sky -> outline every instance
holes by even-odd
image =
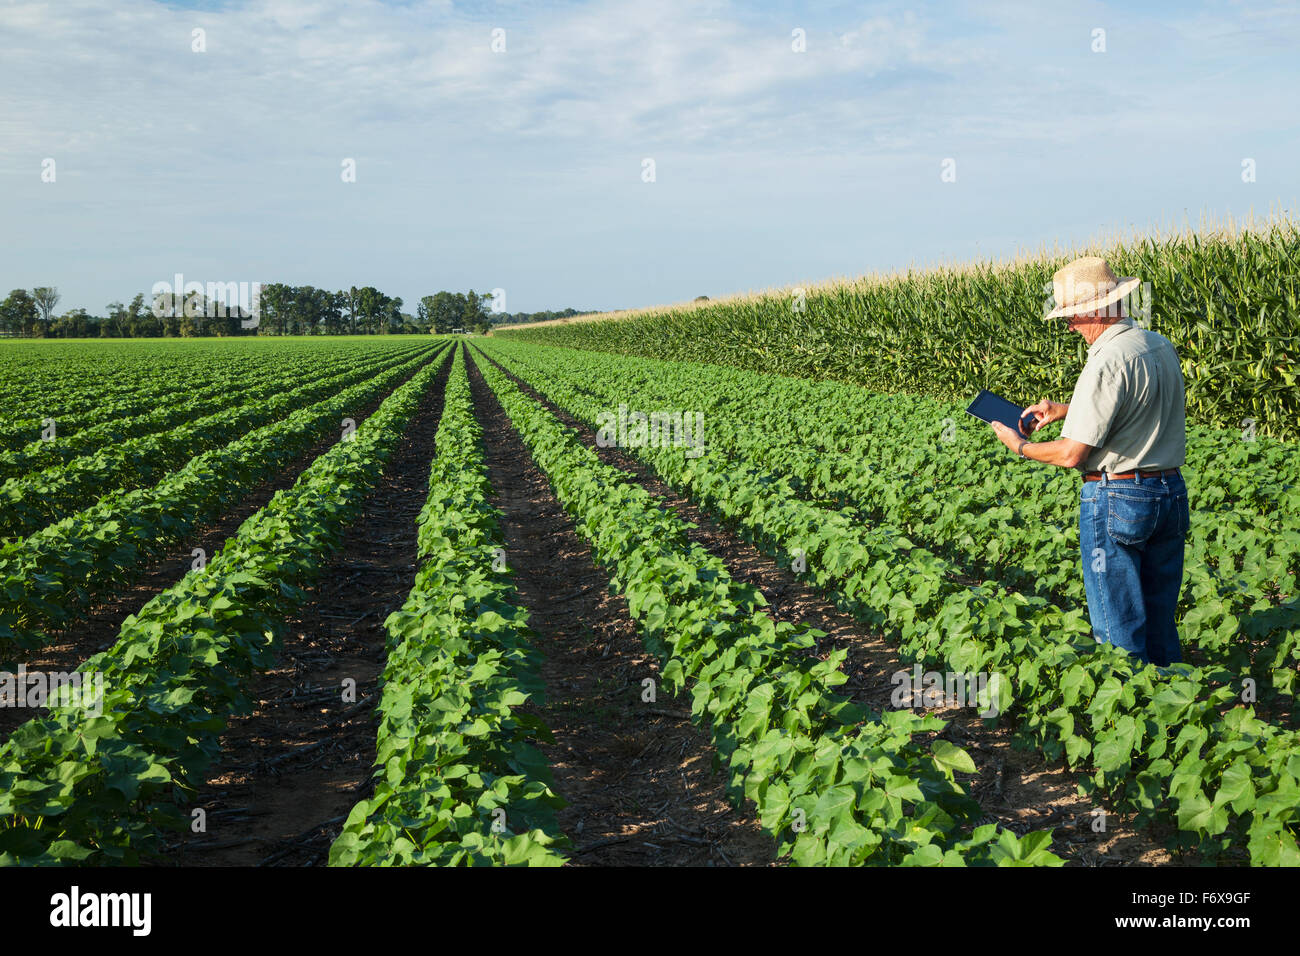
[[[1109,234],[1294,207],[1300,192],[1300,5],[1292,3],[720,3],[679,0],[519,3],[346,0],[56,0],[0,0],[0,297],[15,287],[58,286],[61,310],[82,307],[95,314],[162,281],[279,282],[336,289],[369,284],[404,299],[406,312],[435,290],[503,290],[506,311],[630,308],[1063,245]]]

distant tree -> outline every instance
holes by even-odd
[[[289,304],[289,323],[288,334],[296,335],[313,334],[319,322],[317,290],[310,285],[300,287],[290,287]]]
[[[347,331],[347,321],[345,313],[347,306],[347,294],[340,292],[329,292],[325,290],[319,290],[321,305],[323,332],[327,334],[341,334]]]
[[[285,305],[283,321],[283,335],[299,335],[309,330],[310,321],[310,287],[304,287],[286,286]]]
[[[298,318],[298,332],[305,334],[331,334],[337,331],[341,323],[341,316],[336,301],[336,294],[313,286],[304,286],[296,289],[295,304],[295,313]]]
[[[165,293],[153,296],[150,305],[150,312],[158,322],[160,327],[159,334],[164,337],[177,337],[181,335],[181,319],[184,313],[184,297],[182,293]]]
[[[344,307],[347,320],[349,334],[355,334],[358,330],[358,309],[359,291],[355,285],[345,292],[340,292],[339,295],[344,297],[345,303]]]
[[[38,322],[39,312],[36,302],[25,289],[16,289],[11,291],[0,306],[0,334],[19,336],[31,335]]]
[[[177,304],[175,315],[179,328],[180,337],[199,337],[207,334],[207,302],[206,297],[199,293],[191,293],[187,296],[175,296]]]
[[[216,314],[215,303],[210,303],[204,293],[196,290],[188,293],[180,292],[167,292],[154,295],[151,304],[151,310],[162,322],[164,336],[196,337],[212,334],[208,324],[213,321],[208,313]]]
[[[408,334],[450,331],[455,328],[484,332],[491,324],[512,318],[489,313],[490,298],[476,292],[458,293],[442,291],[420,298],[414,315],[405,312],[403,298],[386,295],[372,285],[333,292],[315,287],[270,283],[261,285],[259,323],[253,334]],[[210,301],[201,290],[184,293],[136,294],[128,306],[117,300],[109,303],[102,318],[76,308],[56,317],[53,311],[60,297],[53,287],[27,291],[16,288],[0,304],[0,335],[97,336],[101,338],[231,336],[249,333],[240,322],[252,316],[220,292]]]
[[[219,302],[215,315],[207,320],[207,329],[210,335],[225,337],[239,335],[241,331],[240,321],[243,316],[242,310],[237,301],[234,305]]]
[[[141,293],[135,296],[126,311],[126,324],[131,337],[156,337],[162,335],[162,323],[146,305],[145,294]]]
[[[446,291],[439,291],[433,295],[424,297],[421,301],[427,311],[425,317],[430,323],[431,331],[437,334],[448,334],[454,328],[459,327],[461,317],[465,308],[464,296]]]
[[[40,323],[43,335],[49,335],[53,312],[61,296],[55,287],[38,287],[32,290],[32,297],[36,304],[39,313]]]
[[[88,314],[84,307],[69,311],[53,320],[49,333],[52,337],[67,338],[82,338],[92,336],[97,330],[99,320],[95,317]]]
[[[367,286],[356,291],[357,332],[369,334],[387,334],[400,330],[402,323],[401,315],[402,299],[398,297],[389,297],[373,287]]]
[[[426,324],[431,330],[434,325],[434,296],[430,295],[426,295],[421,298],[417,304],[417,317],[420,322]]]
[[[491,315],[492,325],[510,325],[528,322],[534,322],[565,318],[583,314],[589,314],[591,310],[579,310],[570,308],[559,311],[544,311],[532,313],[495,313]]]
[[[357,303],[358,331],[362,333],[375,334],[380,332],[384,323],[386,297],[371,285],[357,289]]]
[[[129,333],[127,308],[119,300],[107,304],[105,320],[100,324],[100,337],[126,337]]]
[[[258,330],[258,334],[284,334],[289,320],[289,311],[291,306],[292,292],[290,287],[281,283],[269,283],[261,289],[261,320]]]
[[[471,290],[465,295],[465,304],[461,320],[461,326],[467,330],[481,333],[485,333],[491,325],[490,314],[487,309],[488,297],[483,297]]]

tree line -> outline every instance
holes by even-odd
[[[112,301],[100,317],[80,308],[58,313],[59,292],[53,287],[13,290],[0,304],[0,336],[48,338],[90,337],[113,338],[261,335],[448,333],[458,329],[478,333],[487,332],[494,317],[489,311],[490,297],[471,291],[464,293],[442,291],[420,298],[414,315],[402,311],[404,303],[400,297],[391,297],[370,286],[337,291],[276,283],[261,285],[258,305],[229,303],[197,291],[188,293],[138,294],[127,304]]]
[[[591,314],[591,310],[578,310],[571,308],[558,311],[544,311],[532,313],[500,313],[492,315],[491,320],[493,325],[509,325],[566,318],[578,315]]]

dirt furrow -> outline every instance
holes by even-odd
[[[1116,813],[1106,813],[1103,832],[1095,831],[1097,806],[1077,793],[1079,776],[1057,763],[1049,763],[1037,752],[1013,747],[1010,729],[985,727],[973,709],[954,706],[930,710],[950,723],[942,735],[970,752],[979,772],[972,777],[961,775],[986,814],[986,819],[1019,833],[1054,827],[1053,851],[1072,864],[1091,866],[1177,862],[1163,846],[1163,835],[1132,828]],[[893,674],[912,670],[899,659],[896,648],[732,531],[720,525],[691,499],[679,494],[623,449],[596,446],[595,433],[516,376],[502,369],[531,397],[545,405],[607,463],[624,470],[684,520],[695,525],[688,536],[724,562],[735,579],[754,584],[769,602],[769,611],[776,621],[802,622],[827,633],[818,646],[823,657],[833,649],[844,648],[849,652],[843,668],[850,679],[842,689],[856,700],[878,710],[892,709]]]
[[[116,590],[97,597],[81,619],[60,630],[51,631],[51,643],[27,652],[19,659],[29,672],[65,672],[75,670],[83,661],[115,644],[125,620],[138,612],[153,598],[182,579],[192,568],[195,549],[202,549],[204,556],[210,560],[248,518],[266,505],[277,492],[291,487],[308,467],[338,441],[337,435],[330,435],[314,445],[273,478],[258,485],[219,518],[199,528],[190,539],[171,548],[168,554],[148,565]],[[0,708],[0,742],[19,725],[43,714],[45,708]],[[376,410],[386,396],[381,396],[362,408],[354,417],[359,425]],[[393,386],[393,391],[409,380],[408,376]],[[12,669],[19,660],[4,666]]]
[[[373,711],[379,678],[386,660],[384,619],[403,604],[413,583],[417,557],[417,519],[424,502],[449,364],[426,394],[360,517],[346,531],[341,549],[329,562],[308,600],[291,618],[278,662],[255,680],[250,695],[255,703],[251,715],[233,718],[223,738],[223,753],[193,805],[206,811],[206,831],[187,834],[170,848],[165,863],[189,866],[322,864],[353,805],[370,794],[377,726]]]
[[[478,371],[471,367],[470,376],[477,417],[484,426],[484,442],[495,506],[503,510],[508,564],[545,661],[542,671],[548,694],[546,703],[533,709],[553,731],[554,743],[539,746],[554,770],[556,790],[569,804],[558,814],[561,828],[574,842],[573,865],[764,865],[772,862],[775,846],[748,810],[739,811],[727,802],[722,775],[714,770],[715,753],[704,734],[690,723],[688,700],[670,698],[659,684],[657,661],[643,646],[624,599],[610,591],[608,574],[594,564],[593,556]],[[656,700],[648,702],[646,681],[655,682]]]

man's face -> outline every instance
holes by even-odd
[[[1090,312],[1074,314],[1067,317],[1067,331],[1076,332],[1083,335],[1084,326],[1090,326],[1097,322],[1106,323],[1110,317],[1105,309]]]

